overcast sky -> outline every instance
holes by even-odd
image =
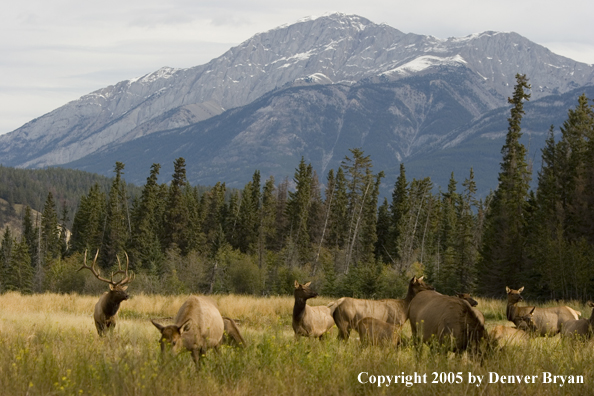
[[[218,0],[214,1],[194,0],[104,0],[98,3],[75,0],[20,0],[3,2],[0,18],[0,134],[12,131],[29,121],[97,89],[146,74],[165,66],[184,68],[203,64],[254,35],[308,16],[319,16],[332,12],[360,15],[376,23],[384,23],[404,32],[435,36],[439,38],[458,37],[489,30],[516,32],[554,52],[582,62],[594,63],[594,1],[590,0],[488,0],[416,0],[339,0],[322,1],[301,0],[290,5],[276,0]]]

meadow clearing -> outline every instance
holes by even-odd
[[[208,351],[198,372],[189,353],[160,355],[158,330],[149,322],[150,317],[168,323],[188,296],[164,296],[136,295],[121,304],[118,324],[114,333],[102,338],[97,335],[92,316],[93,308],[98,296],[67,294],[20,295],[16,292],[0,295],[0,395],[342,395],[383,394],[455,395],[460,394],[498,395],[591,394],[594,390],[594,346],[591,341],[575,341],[553,337],[532,339],[527,345],[488,352],[481,358],[441,351],[439,347],[417,346],[410,340],[410,327],[408,322],[403,329],[404,342],[398,347],[361,346],[355,331],[347,343],[338,341],[336,327],[325,340],[294,338],[291,322],[293,298],[289,296],[263,297],[228,295],[212,295],[223,315],[236,319],[248,345],[244,350],[225,346],[218,353]],[[505,318],[505,300],[477,299],[487,322],[487,330],[498,324],[512,325]],[[591,311],[586,305],[573,301],[565,303],[579,310],[588,318]],[[328,304],[331,298],[320,297],[308,301],[310,305]],[[572,379],[579,382],[580,375],[584,383],[567,383]],[[544,383],[558,375],[555,383]],[[476,383],[481,375],[480,387]]]

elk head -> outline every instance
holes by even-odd
[[[513,305],[519,302],[524,300],[520,293],[524,290],[524,287],[521,287],[521,288],[517,290],[511,289],[510,288],[506,286],[506,289],[508,301],[508,305]]]
[[[533,313],[536,307],[533,307],[531,311],[527,314],[519,317],[516,323],[516,327],[521,330],[528,331],[533,331],[537,330],[537,326],[533,319]]]
[[[478,304],[478,302],[471,297],[470,293],[461,293],[457,292],[456,295],[458,297],[465,300],[473,307],[477,306]]]
[[[305,284],[300,284],[296,279],[294,284],[295,286],[294,295],[296,299],[301,299],[306,300],[310,298],[314,298],[318,296],[318,293],[313,290],[309,287],[311,283],[312,282],[308,282]]]
[[[184,348],[182,335],[190,329],[192,319],[186,320],[181,326],[173,325],[164,326],[158,323],[151,319],[151,321],[155,327],[159,330],[161,334],[160,343],[161,351],[164,352],[166,347],[170,346],[175,353],[181,352]]]

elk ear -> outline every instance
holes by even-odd
[[[299,287],[299,283],[296,279],[294,282],[294,287],[297,288]]]
[[[530,310],[530,314],[534,314],[533,313],[536,307],[533,307],[531,311]]]
[[[162,333],[165,327],[162,325],[158,323],[151,319],[151,323]]]
[[[522,288],[518,289],[518,293],[521,293],[524,289],[524,287],[520,287]]]
[[[128,285],[124,286],[123,287],[122,285],[121,290],[126,291],[128,287]]]
[[[506,292],[508,295],[511,291],[511,290],[507,285],[506,287]]]
[[[589,304],[587,305],[594,308],[594,303],[593,303],[590,301],[589,300],[587,304]]]
[[[303,286],[305,287],[309,287],[311,283],[311,282],[312,281],[308,282]]]
[[[179,331],[181,335],[182,334],[190,330],[192,322],[192,319],[188,319],[179,327]]]
[[[420,277],[419,276],[418,281],[423,281],[424,275]]]

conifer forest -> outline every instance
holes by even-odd
[[[412,275],[423,275],[441,293],[470,292],[483,296],[501,297],[506,286],[517,288],[524,286],[532,299],[589,299],[594,295],[594,107],[585,95],[578,97],[562,126],[551,126],[539,169],[533,169],[521,140],[523,104],[530,99],[530,85],[527,76],[519,74],[510,106],[509,124],[501,159],[498,183],[487,197],[477,197],[472,167],[465,176],[452,174],[448,186],[435,186],[429,178],[407,180],[405,162],[401,166],[390,197],[380,198],[380,187],[385,175],[360,148],[351,148],[338,168],[319,176],[303,157],[286,179],[262,178],[258,169],[242,190],[226,188],[224,180],[208,188],[190,185],[186,177],[186,162],[201,159],[177,158],[171,183],[159,183],[160,163],[151,165],[145,185],[135,189],[124,181],[125,163],[115,162],[113,179],[95,182],[79,196],[72,212],[55,198],[56,190],[44,191],[45,202],[34,202],[18,195],[8,200],[25,205],[20,236],[10,226],[2,230],[0,253],[0,291],[97,293],[89,271],[78,271],[84,260],[92,261],[98,251],[97,263],[104,275],[117,270],[118,259],[125,264],[127,255],[130,268],[136,275],[134,290],[157,294],[202,293],[226,293],[264,295],[292,294],[294,280],[311,281],[320,293],[327,296],[352,296],[362,298],[401,298]]]

